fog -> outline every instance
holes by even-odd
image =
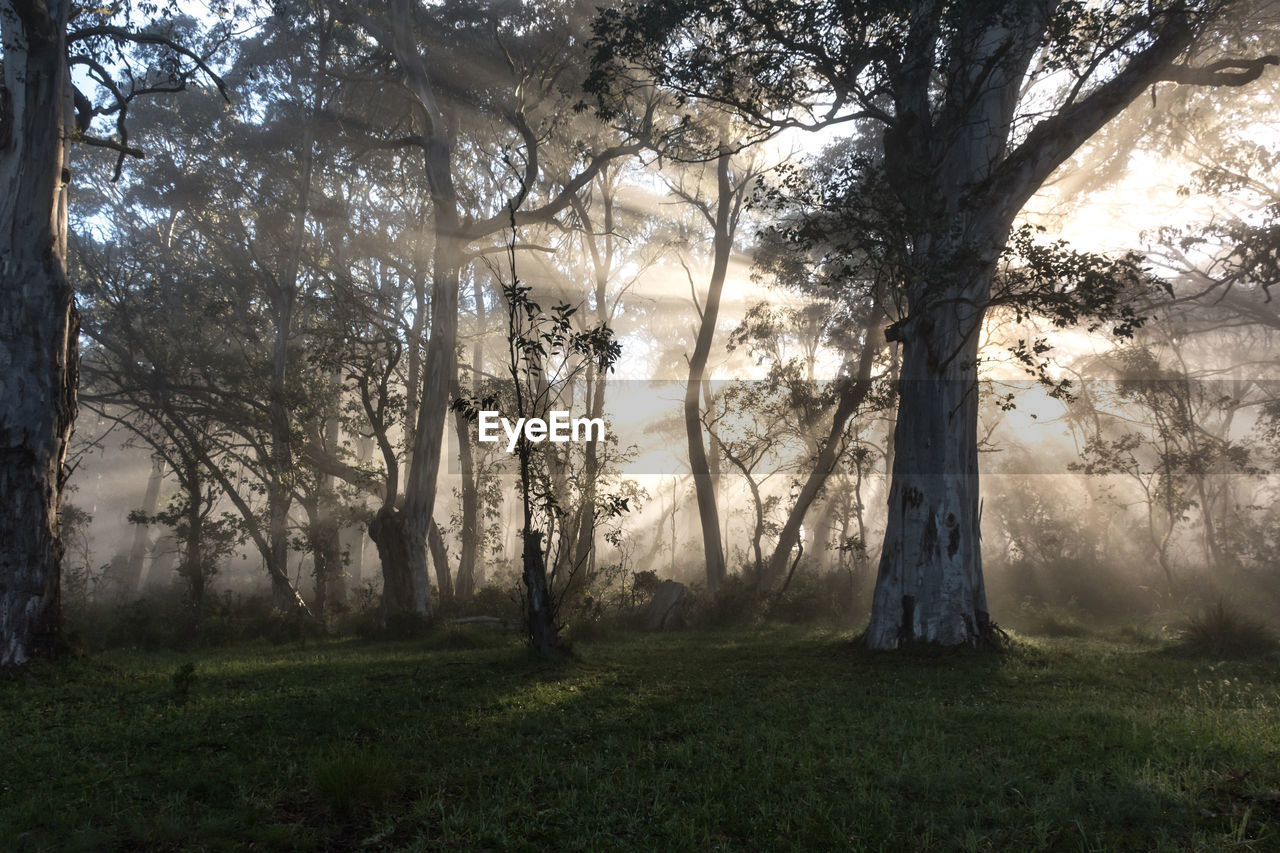
[[[71,267],[79,284],[84,380],[75,438],[68,514],[64,598],[74,621],[149,600],[280,599],[281,573],[321,621],[381,599],[385,572],[368,530],[382,507],[404,507],[427,410],[444,419],[432,515],[444,550],[432,549],[432,608],[479,614],[520,593],[524,554],[520,454],[476,441],[476,425],[430,394],[431,374],[448,368],[429,340],[439,332],[440,194],[411,139],[420,121],[373,38],[341,19],[322,45],[304,18],[286,22],[260,13],[217,54],[230,101],[207,84],[130,110],[131,137],[147,150],[112,182],[114,151],[75,148]],[[569,83],[528,82],[548,49],[515,21],[507,22],[525,78],[453,44],[433,69],[452,138],[459,228],[472,230],[459,251],[455,372],[450,400],[511,412],[515,373],[545,408],[605,418],[609,437],[601,443],[535,444],[539,529],[568,624],[613,617],[634,606],[637,583],[671,578],[706,596],[710,578],[695,481],[710,482],[727,573],[746,601],[799,600],[793,612],[861,629],[867,622],[887,521],[901,347],[885,331],[907,315],[901,297],[876,297],[878,255],[859,248],[840,270],[800,226],[871,180],[856,155],[878,138],[859,122],[772,133],[712,105],[652,98],[647,116],[630,102],[601,114]],[[1277,315],[1268,288],[1276,279],[1276,74],[1245,88],[1156,85],[1067,160],[1024,205],[1015,222],[1050,259],[1005,254],[996,279],[1051,288],[1052,297],[993,299],[982,325],[977,378],[981,553],[991,618],[1004,627],[1133,622],[1159,630],[1220,599],[1270,619],[1280,601],[1276,548]],[[566,337],[528,363],[515,365],[509,287],[525,285],[541,316],[568,304],[567,336],[607,327],[619,350],[609,369]],[[865,394],[836,438],[840,448],[776,574],[767,568],[831,429],[836,400],[870,347]],[[684,417],[691,365],[711,287],[722,289],[696,398],[708,473],[694,473]],[[1051,313],[1105,279],[1122,282],[1105,306]],[[646,120],[651,141],[595,164]],[[566,79],[587,76],[578,57],[557,67]],[[172,25],[198,34],[207,20]],[[153,469],[164,473],[148,506]]]

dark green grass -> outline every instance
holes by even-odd
[[[1149,644],[1084,638],[1022,639],[1005,655],[927,651],[873,655],[851,645],[848,636],[816,630],[770,629],[621,637],[579,645],[577,661],[536,660],[516,640],[457,634],[398,644],[331,640],[292,647],[250,646],[198,654],[112,653],[85,660],[42,664],[0,686],[0,850],[433,850],[958,849],[1025,850],[1280,849],[1280,661],[1274,656],[1227,662],[1172,656]]]

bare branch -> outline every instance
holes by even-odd
[[[1242,86],[1257,80],[1268,66],[1280,65],[1280,56],[1272,54],[1252,59],[1227,59],[1199,68],[1181,64],[1171,66],[1157,79],[1190,85],[1209,86]]]

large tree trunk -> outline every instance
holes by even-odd
[[[76,411],[78,320],[65,270],[67,143],[64,132],[67,105],[65,39],[70,2],[14,2],[0,2],[0,32],[4,45],[4,77],[0,92],[0,496],[0,667],[16,666],[53,648],[59,632],[59,583],[63,549],[59,536],[59,516],[66,473],[65,459]]]
[[[893,467],[885,537],[866,640],[871,648],[889,649],[913,642],[978,645],[989,641],[991,631],[981,565],[978,502],[977,424],[978,402],[977,371],[978,328],[983,314],[958,298],[918,318],[905,333]],[[981,282],[977,293],[956,291],[953,296],[985,297]]]
[[[436,495],[445,421],[448,414],[449,391],[456,369],[456,350],[460,247],[456,205],[448,209],[438,200],[435,208],[436,226],[430,336],[412,457],[407,477],[400,524],[384,529],[404,538],[394,549],[405,556],[412,599],[395,604],[399,610],[405,606],[424,616],[430,616],[431,606],[427,541]],[[447,183],[449,199],[454,200],[449,171],[449,151],[443,142],[428,144],[428,173],[434,176],[432,184]],[[380,544],[379,555],[385,552]]]
[[[375,545],[381,565],[383,581],[382,600],[382,618],[398,613],[415,611],[418,598],[415,588],[415,579],[410,568],[410,557],[407,544],[412,535],[406,529],[404,514],[392,506],[383,506],[368,525],[368,533]],[[422,539],[425,545],[425,532]]]

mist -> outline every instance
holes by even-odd
[[[1198,679],[1198,660],[1273,660],[1280,631],[1280,316],[1271,288],[1280,282],[1280,28],[1271,3],[1097,4],[393,2],[366,7],[318,2],[118,5],[37,15],[24,2],[6,4],[0,115],[0,184],[6,187],[0,365],[0,485],[13,511],[0,530],[0,609],[5,669],[59,655],[191,654],[198,661],[172,675],[175,704],[184,706],[207,655],[312,643],[339,656],[408,645],[433,667],[455,650],[507,656],[516,645],[549,666],[584,666],[594,648],[620,669],[688,647],[704,667],[740,648],[834,649],[874,668],[879,655],[958,654],[959,687],[1041,665],[1094,667],[1110,654]],[[392,810],[413,784],[355,806],[312,779],[328,830]],[[1254,839],[1276,832],[1273,773],[1243,806],[1212,805],[1213,819],[1264,814]],[[813,842],[932,846],[915,823],[910,835],[838,832]],[[504,848],[515,837],[474,832],[458,844]],[[1058,843],[1034,833],[987,842],[1034,848]],[[755,825],[730,844],[772,846]],[[467,686],[442,691],[467,714]],[[1191,827],[1173,845],[1209,841]]]

